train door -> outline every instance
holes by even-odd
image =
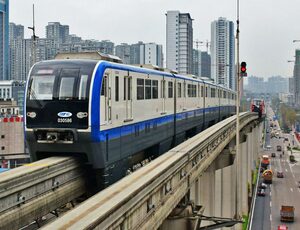
[[[126,121],[131,120],[133,119],[132,108],[132,76],[129,76],[129,72],[128,71],[128,75],[124,77],[124,98],[126,106]]]
[[[161,93],[162,105],[161,114],[166,114],[166,81],[164,75],[163,78],[161,81]]]
[[[109,77],[110,73],[109,72],[105,72],[104,76],[103,76],[101,92],[101,106],[102,104],[101,113],[101,124],[106,124],[110,122],[111,122],[112,115],[111,117],[112,110],[111,93],[111,78]],[[102,109],[103,108],[104,106],[104,109]]]

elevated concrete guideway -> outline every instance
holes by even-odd
[[[166,220],[170,214],[182,200],[191,199],[197,205],[204,205],[204,215],[227,217],[232,218],[235,212],[235,179],[234,166],[226,167],[233,163],[235,142],[235,130],[236,118],[233,116],[209,128],[159,157],[145,166],[89,199],[84,203],[43,229],[89,229],[93,228],[100,229],[170,229],[175,222],[170,219]],[[260,138],[261,128],[258,124],[260,121],[256,113],[244,113],[240,115],[241,148],[240,167],[241,176],[238,185],[239,213],[248,213],[248,184],[251,178],[254,163],[257,159],[258,145]],[[176,222],[176,227],[171,229],[185,229]]]

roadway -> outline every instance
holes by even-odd
[[[289,161],[289,156],[291,152],[287,150],[288,143],[292,146],[297,144],[292,134],[285,134],[279,131],[279,138],[274,137],[270,139],[270,133],[267,133],[265,146],[271,145],[271,149],[262,151],[262,154],[266,154],[270,156],[271,160],[270,167],[274,174],[273,179],[273,183],[265,189],[266,194],[265,197],[256,196],[255,207],[253,217],[252,230],[260,229],[265,230],[272,229],[277,229],[278,225],[283,224],[287,225],[290,230],[295,230],[300,229],[300,188],[298,188],[298,182],[300,179],[300,152],[292,151],[296,159],[297,163],[291,164]],[[280,220],[280,211],[281,205],[293,205],[295,208],[295,219],[294,223],[282,223]],[[275,149],[277,145],[282,146],[284,153],[280,159],[280,152]],[[277,178],[277,172],[282,171],[285,178]],[[269,110],[270,117],[273,117],[273,111]],[[270,154],[275,152],[276,156],[272,158]],[[276,122],[276,128],[278,131],[279,127],[278,122]],[[284,138],[288,138],[288,141],[284,141]],[[262,181],[261,177],[259,183]]]

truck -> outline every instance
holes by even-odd
[[[280,220],[284,222],[294,222],[294,206],[292,206],[282,205],[281,207],[280,214],[280,218],[281,216]]]
[[[267,169],[263,172],[262,176],[263,178],[263,182],[267,184],[272,184],[273,173],[271,169]]]

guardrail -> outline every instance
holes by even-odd
[[[51,157],[46,159],[42,160],[1,173],[0,180],[0,229],[18,229],[33,222],[34,221],[78,197],[86,192],[83,172],[78,161],[71,157]]]
[[[235,135],[235,124],[236,118],[233,116],[209,128],[159,157],[145,166],[89,199],[79,206],[51,224],[45,226],[45,229],[90,229],[94,228],[101,229],[157,229],[167,217],[189,190],[190,186],[209,166],[232,139]],[[241,129],[254,120],[258,119],[257,114],[251,113],[244,113],[240,115],[240,127]]]

